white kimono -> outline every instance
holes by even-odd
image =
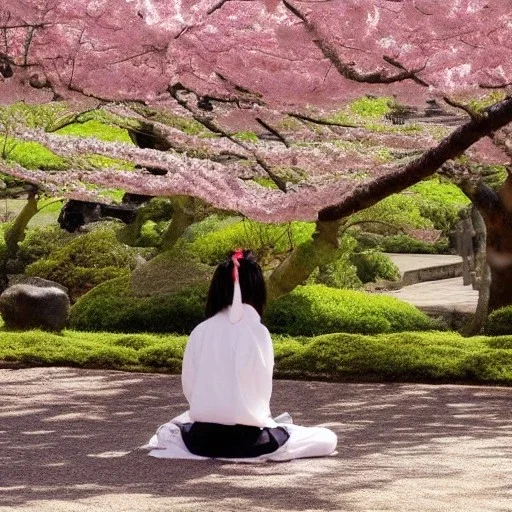
[[[241,424],[262,427],[283,426],[290,435],[288,441],[274,452],[252,458],[236,459],[236,461],[253,462],[272,460],[288,460],[301,457],[326,456],[334,452],[337,442],[336,435],[328,429],[319,427],[303,427],[291,424],[291,419],[285,415],[274,420],[271,415],[269,403],[272,391],[272,378],[274,359],[272,342],[269,331],[261,322],[260,316],[252,306],[243,303],[243,315],[237,323],[232,323],[229,317],[231,306],[198,325],[191,333],[183,358],[182,381],[183,390],[190,406],[189,410],[161,426],[146,447],[152,449],[149,455],[161,458],[205,459],[189,452],[184,443],[177,423],[202,422],[229,425]]]

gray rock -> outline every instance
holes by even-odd
[[[70,304],[68,295],[58,287],[43,287],[26,284],[17,284],[6,289],[0,296],[0,312],[7,327],[17,329],[26,330],[37,328],[53,331],[61,331],[65,326],[68,320]]]
[[[69,294],[68,288],[54,281],[49,280],[38,277],[25,277],[16,284],[25,284],[34,286],[39,287],[47,288],[48,287],[55,287],[60,289],[67,294]]]

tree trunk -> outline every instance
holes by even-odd
[[[489,295],[489,304],[488,309],[489,313],[502,307],[512,305],[512,265],[505,269],[493,267],[490,266],[491,281]]]
[[[468,183],[461,183],[461,188],[479,210],[484,220],[487,233],[486,256],[490,271],[491,281],[489,292],[489,300],[488,309],[489,313],[501,307],[512,305],[512,174],[509,173],[507,180],[497,192],[481,182],[476,184]]]
[[[201,218],[201,214],[198,210],[197,205],[198,201],[191,197],[187,196],[176,196],[172,198],[172,202],[174,209],[171,222],[162,237],[162,241],[160,247],[161,250],[168,250],[172,248],[188,227]]]
[[[343,221],[326,222],[317,221],[316,230],[311,239],[295,248],[289,255],[272,273],[267,283],[269,299],[275,299],[289,293],[297,286],[303,283],[318,266],[326,264],[333,260],[338,254],[338,231]]]
[[[0,263],[0,292],[4,290],[8,287],[8,265],[9,261],[15,258],[18,251],[19,243],[24,239],[26,227],[30,221],[38,211],[37,188],[30,186],[29,188],[27,202],[23,208],[16,217],[9,228],[5,232],[4,237],[6,245],[6,251],[4,257]]]
[[[473,336],[478,334],[482,329],[487,319],[490,289],[490,271],[486,259],[486,229],[484,219],[475,205],[472,210],[472,220],[476,235],[475,260],[476,270],[480,273],[479,286],[479,295],[477,307],[475,313],[467,325],[465,325],[461,331],[462,336]]]
[[[491,279],[489,303],[489,312],[504,306],[512,305],[512,196],[508,195],[507,191],[512,185],[512,177],[510,176],[498,193],[500,209],[496,214],[488,216],[486,220],[487,236],[487,259],[490,269],[491,275]]]

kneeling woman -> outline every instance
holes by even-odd
[[[286,414],[275,419],[271,417],[269,404],[272,390],[272,377],[274,360],[272,343],[269,332],[260,320],[266,300],[265,284],[262,271],[251,252],[238,250],[228,259],[217,267],[210,286],[206,308],[207,319],[196,327],[191,334],[183,357],[182,384],[184,393],[190,405],[189,410],[160,427],[147,446],[151,456],[163,458],[185,458],[189,459],[216,458],[247,461],[283,461],[297,458],[325,456],[335,451],[337,436],[327,428],[294,426]]]

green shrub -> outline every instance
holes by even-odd
[[[354,248],[357,246],[357,242],[352,236],[345,234],[341,239],[339,251],[339,257],[329,264],[320,267],[315,270],[308,279],[306,284],[322,284],[332,288],[347,289],[357,289],[362,287],[362,283],[357,274],[357,269],[353,264],[351,260]]]
[[[57,248],[65,245],[78,236],[70,233],[53,224],[49,226],[32,228],[27,230],[25,238],[19,245],[17,257],[21,269],[23,269],[28,265],[38,260],[45,259]]]
[[[512,351],[512,337],[504,335],[505,336],[500,336],[489,338],[487,342],[488,347],[492,348],[501,349],[511,349]]]
[[[486,323],[485,330],[486,334],[491,335],[497,336],[502,335],[512,334],[512,306],[505,306],[507,307],[500,308],[494,311],[489,315]]]
[[[172,249],[162,252],[144,264],[137,267],[131,274],[130,287],[132,294],[136,296],[151,296],[177,292],[185,288],[198,285],[208,286],[213,274],[214,268],[201,263],[181,244],[176,244]],[[186,267],[183,266],[186,261]]]
[[[478,353],[469,355],[466,359],[465,364],[467,371],[467,377],[473,380],[484,382],[494,382],[499,383],[504,382],[508,382],[512,373],[512,350],[508,349],[492,349]]]
[[[371,225],[371,231],[377,233],[387,235],[394,234],[402,228],[433,228],[433,224],[431,220],[424,217],[421,212],[417,199],[413,194],[394,194],[385,198],[369,208],[366,209],[351,216],[351,222],[363,222],[367,225]]]
[[[300,346],[294,345],[276,364],[276,375],[283,377],[322,377],[331,380],[341,380],[354,379],[384,381],[409,381],[462,380],[467,379],[469,371],[465,364],[468,351],[466,343],[461,343],[460,335],[449,333],[415,333],[408,332],[396,334],[384,334],[373,336],[367,336],[351,334],[332,334],[315,337]]]
[[[77,237],[67,244],[52,251],[46,258],[37,261],[27,266],[26,271],[27,275],[40,277],[56,281],[69,289],[71,296],[75,298],[102,282],[130,274],[130,269],[134,267],[136,251],[132,248],[119,243],[113,230],[106,228],[100,228],[88,233]]]
[[[355,249],[358,252],[375,249],[376,250],[381,250],[381,246],[383,242],[383,240],[388,238],[383,235],[375,233],[368,232],[357,229],[351,229],[350,234],[357,242]]]
[[[446,254],[450,252],[449,244],[447,239],[441,239],[434,243],[425,242],[415,239],[408,235],[402,234],[384,237],[380,241],[379,247],[383,252],[396,253],[421,254]]]
[[[332,288],[345,289],[357,289],[362,287],[362,283],[358,276],[356,267],[350,262],[350,254],[337,259],[328,265],[322,266],[316,269],[307,280],[307,284],[321,284]]]
[[[206,302],[207,288],[203,286],[191,287],[172,293],[157,295],[150,297],[136,297],[130,294],[129,276],[108,281],[98,286],[80,298],[72,308],[70,316],[70,326],[75,329],[89,331],[134,332],[179,333],[183,334],[188,333],[199,323],[204,319],[204,307]]]
[[[277,333],[285,333],[292,336],[310,336],[338,332],[361,333],[367,334],[402,331],[427,330],[435,328],[433,322],[424,314],[414,307],[394,298],[381,295],[375,295],[349,290],[338,290],[319,285],[298,287],[288,295],[269,304],[265,317],[265,322],[271,331]]]
[[[512,337],[491,338],[480,336],[465,338],[454,332],[402,332],[390,334],[366,335],[337,333],[310,338],[273,335],[276,377],[284,378],[319,379],[334,381],[356,380],[361,381],[488,383],[511,385],[512,381]],[[179,373],[181,362],[186,341],[186,336],[160,336],[145,334],[92,333],[67,330],[60,335],[35,330],[23,332],[2,332],[0,339],[0,360],[34,366],[56,365]]]
[[[212,214],[201,221],[193,224],[186,230],[182,237],[185,241],[191,242],[204,237],[213,232],[218,231],[229,226],[229,225],[240,222],[240,218],[231,216]]]
[[[150,345],[153,341],[148,339],[147,335],[139,335],[136,334],[132,335],[127,335],[116,338],[112,345],[133,349],[137,351]]]
[[[422,216],[432,221],[434,228],[441,230],[446,233],[452,230],[460,219],[459,214],[470,202],[463,192],[455,184],[441,181],[438,176],[422,181],[409,188],[408,191],[413,192],[416,201]]]
[[[293,245],[297,245],[310,239],[315,229],[314,223],[294,222],[285,225],[275,224],[264,224],[248,220],[233,223],[216,231],[210,232],[195,239],[190,245],[190,250],[199,257],[202,262],[211,265],[216,265],[227,257],[230,251],[238,247],[249,248],[253,250],[264,267],[270,261],[277,255],[287,252]]]
[[[361,253],[356,253],[351,256],[351,260],[357,270],[357,276],[363,284],[364,283],[375,282],[379,280],[395,281],[400,279],[400,272],[397,266],[392,262],[390,258],[381,252],[368,251]]]

